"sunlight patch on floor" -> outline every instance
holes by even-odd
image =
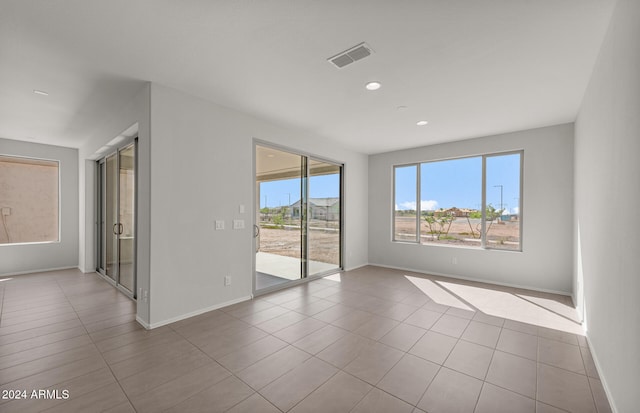
[[[340,283],[341,281],[341,273],[336,273],[331,275],[323,277],[323,279],[333,281]]]
[[[509,291],[503,291],[451,282],[433,280],[405,275],[405,278],[436,303],[456,308],[473,311],[479,311],[485,314],[575,334],[584,335],[584,330],[579,320],[578,315],[573,307],[555,299],[523,294]]]
[[[460,284],[441,281],[436,281],[439,285],[448,290],[478,310],[486,314],[512,320],[580,335],[584,335],[584,330],[578,322],[565,316],[572,308],[557,302],[552,305],[547,300],[537,297],[533,300],[529,301],[532,297],[523,298],[511,292],[500,291]],[[546,309],[544,305],[551,307]]]
[[[555,313],[577,323],[580,323],[580,318],[578,313],[575,308],[571,306],[557,301],[552,299],[516,293],[517,296],[525,300],[532,302],[536,305],[543,307],[550,311]]]
[[[473,309],[444,289],[428,279],[409,276],[405,275],[405,278],[411,282],[426,295],[434,301],[439,304],[466,310],[473,311]]]

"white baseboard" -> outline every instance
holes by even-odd
[[[98,272],[97,271],[95,268],[85,269],[78,267],[77,267],[83,274]]]
[[[613,399],[608,385],[603,375],[602,374],[602,370],[593,346],[590,339],[588,335],[588,330],[586,336],[589,347],[590,352],[596,368],[598,375],[603,387],[608,401],[610,406],[613,413],[618,413],[618,410],[613,402]]]
[[[404,271],[408,271],[426,275],[430,275],[468,281],[480,282],[493,285],[524,289],[529,290],[547,293],[558,294],[558,295],[571,296],[571,292],[545,289],[532,286],[509,283],[498,282],[493,280],[481,279],[483,278],[468,277],[452,274],[443,273],[409,268],[378,264],[368,264],[374,266]]]
[[[0,274],[0,277],[15,276],[28,274],[32,274],[46,272],[64,270],[75,269],[79,269],[79,267],[77,266],[69,266],[67,267],[58,267],[54,268],[38,269],[25,271],[6,273]]]
[[[342,271],[351,271],[371,265],[373,264],[365,263],[365,264],[361,264],[357,266],[353,267],[346,268]]]
[[[136,321],[142,325],[146,329],[152,329],[179,321],[221,308],[241,302],[246,301],[252,299],[251,295],[232,300],[212,306],[201,309],[185,314],[157,322],[153,323],[148,323],[141,319],[136,316]]]
[[[150,325],[143,320],[138,316],[136,316],[136,321],[143,326],[146,330],[150,330],[151,329]]]

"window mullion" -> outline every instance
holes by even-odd
[[[420,164],[416,164],[416,241],[419,245],[421,242],[421,236],[420,232],[421,216],[421,171]]]
[[[486,155],[482,155],[482,187],[481,191],[482,195],[481,214],[481,248],[486,248],[486,187]]]

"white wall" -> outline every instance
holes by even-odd
[[[576,238],[575,289],[587,322],[587,335],[603,381],[615,412],[637,412],[640,405],[640,263],[640,228],[637,215],[637,207],[640,203],[640,50],[640,3],[636,0],[618,0],[607,34],[605,38],[576,122],[575,159],[575,224]]]
[[[344,149],[321,138],[279,127],[246,115],[157,84],[152,84],[151,97],[152,160],[151,181],[151,321],[153,326],[219,305],[248,297],[252,294],[253,230],[253,138],[259,139],[345,163],[346,268],[367,264],[367,157]],[[245,230],[231,230],[232,219],[245,219]],[[225,231],[213,231],[216,218],[226,222]],[[232,276],[232,285],[224,287],[222,278],[226,275]],[[245,205],[246,213],[239,214],[239,205]]]
[[[130,102],[124,102],[117,111],[106,116],[103,124],[97,125],[94,133],[79,151],[79,177],[80,213],[75,218],[80,221],[79,235],[80,243],[76,253],[80,269],[84,272],[92,272],[96,270],[95,256],[97,219],[96,214],[96,167],[97,151],[133,125],[138,124],[138,162],[137,249],[137,287],[149,291],[150,275],[149,265],[150,229],[150,147],[151,143],[149,114],[150,92],[150,84],[144,84]],[[137,318],[147,325],[149,321],[149,302],[142,299],[137,299]]]
[[[562,125],[423,147],[375,155],[369,158],[369,263],[495,283],[570,294],[572,285],[572,257],[573,164],[573,125]],[[393,165],[523,149],[524,161],[522,200],[523,252],[515,252],[432,245],[416,245],[392,242],[392,177]],[[457,258],[457,264],[452,264],[452,257]]]
[[[74,149],[5,139],[0,139],[0,154],[60,160],[60,242],[16,245],[0,245],[0,275],[6,275],[40,271],[59,268],[77,267],[78,261],[78,151]]]

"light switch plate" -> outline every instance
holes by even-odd
[[[245,227],[245,221],[243,220],[233,220],[233,228],[236,229],[244,229]]]
[[[225,225],[223,220],[216,220],[215,223],[215,229],[218,230],[224,230]]]
[[[244,204],[240,204],[239,207],[239,213],[243,214],[244,212],[245,214],[245,206]]]

